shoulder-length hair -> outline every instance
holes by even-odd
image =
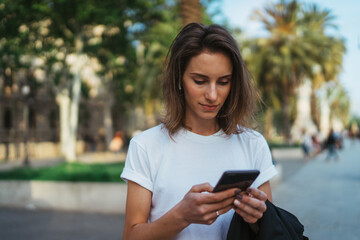
[[[190,23],[183,28],[174,40],[167,55],[163,86],[165,113],[163,120],[164,125],[169,131],[170,136],[176,133],[180,128],[185,127],[185,99],[182,87],[182,77],[191,58],[205,51],[209,51],[215,53],[219,52],[224,54],[229,57],[232,63],[233,67],[230,92],[225,102],[217,116],[219,126],[227,135],[240,133],[247,128],[251,128],[250,124],[255,120],[256,102],[258,98],[254,88],[249,74],[241,55],[236,42],[229,32],[219,25],[213,25],[207,26],[197,23]]]

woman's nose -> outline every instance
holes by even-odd
[[[208,87],[205,95],[206,99],[212,102],[217,100],[217,91],[216,86],[212,85],[209,85]]]

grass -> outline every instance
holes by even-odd
[[[285,143],[277,142],[269,142],[270,149],[271,148],[293,148],[300,147],[300,144],[298,143],[289,144]]]
[[[125,182],[120,179],[120,175],[124,167],[124,163],[98,164],[72,163],[62,163],[55,166],[49,167],[40,168],[36,168],[22,167],[7,171],[0,171],[0,180],[29,180],[52,181],[86,182]]]

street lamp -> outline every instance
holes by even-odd
[[[23,96],[23,100],[24,104],[23,113],[24,140],[24,147],[25,155],[23,164],[26,166],[27,166],[30,164],[28,151],[28,125],[29,107],[29,96],[31,91],[30,86],[26,85],[24,85],[21,90],[21,92]]]

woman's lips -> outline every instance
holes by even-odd
[[[213,105],[201,104],[200,102],[200,104],[204,110],[209,111],[215,111],[216,110],[218,105]]]

